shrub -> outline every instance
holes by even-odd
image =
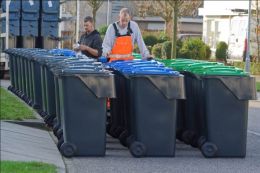
[[[163,43],[162,46],[162,53],[161,51],[162,58],[166,59],[170,59],[171,57],[171,48],[172,46],[171,41],[167,41]]]
[[[168,36],[166,36],[168,35],[163,32],[161,32],[158,37],[157,40],[158,38],[158,43],[162,43],[166,41],[170,41],[170,37]]]
[[[105,26],[101,26],[98,30],[98,31],[100,34],[101,35],[105,35],[108,27],[107,25],[103,25]]]
[[[183,42],[183,45],[180,51],[179,52],[179,56],[182,58],[199,59],[209,59],[211,51],[210,50],[210,49],[201,39],[197,38],[190,38],[192,39],[188,39]]]
[[[210,59],[211,55],[211,51],[210,46],[206,45],[205,44],[206,52],[206,56],[205,57],[208,61]]]
[[[178,38],[176,45],[176,58],[181,58],[180,53],[181,47],[182,49],[183,42],[179,39]]]
[[[156,58],[161,58],[162,52],[162,43],[159,43],[155,44],[152,48],[152,55]]]
[[[144,41],[147,47],[148,45],[148,47],[151,46],[151,47],[154,46],[156,43],[157,45],[158,40],[157,40],[156,36],[152,35],[146,35],[144,36],[143,37]]]
[[[227,53],[228,45],[224,42],[222,41],[218,43],[217,46],[216,52],[215,55],[217,60],[222,60],[223,62],[223,59],[226,63]]]

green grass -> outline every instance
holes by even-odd
[[[0,119],[3,120],[16,120],[31,119],[35,118],[33,110],[30,108],[18,98],[10,93],[5,89],[1,87],[0,90]]]
[[[39,162],[26,162],[8,161],[1,161],[1,168],[0,172],[3,173],[57,173],[56,167],[53,165],[48,164]]]
[[[256,88],[259,93],[260,91],[260,82],[256,82]]]

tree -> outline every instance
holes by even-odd
[[[139,12],[141,12],[141,16],[158,16],[162,17],[165,21],[165,25],[166,25],[165,31],[167,35],[172,36],[172,51],[171,58],[176,58],[176,50],[177,32],[177,28],[178,18],[181,16],[193,16],[196,11],[197,11],[198,7],[202,4],[202,0],[189,0],[191,1],[183,0],[160,0],[150,1],[147,0],[143,1],[134,2],[136,3],[138,8],[140,8]]]
[[[87,4],[92,8],[92,15],[94,22],[94,26],[95,24],[96,18],[96,14],[99,8],[100,8],[104,1],[102,0],[87,0]]]

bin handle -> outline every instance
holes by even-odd
[[[43,21],[48,22],[58,22],[60,20],[56,19],[43,19]]]
[[[28,13],[38,13],[38,10],[28,10],[22,9],[23,12]]]
[[[58,11],[50,10],[44,10],[43,8],[43,13],[50,14],[58,14],[59,12]]]

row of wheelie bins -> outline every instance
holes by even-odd
[[[255,79],[242,70],[231,66],[225,66],[223,63],[184,59],[177,59],[173,60],[160,60],[163,62],[169,67],[180,72],[180,73],[184,75],[185,85],[186,99],[179,102],[178,109],[176,135],[178,139],[191,146],[199,148],[205,157],[245,157],[246,155],[247,132],[248,110],[248,101],[256,99]]]
[[[58,139],[57,145],[62,155],[69,157],[74,156],[105,156],[106,132],[106,99],[115,97],[114,86],[114,75],[109,71],[104,69],[102,64],[92,59],[82,59],[72,56],[54,55],[53,51],[49,51],[42,49],[9,49],[5,51],[9,55],[10,63],[11,85],[9,89],[20,97],[25,101],[36,109],[43,118],[47,125],[51,128]],[[29,89],[26,89],[26,83]],[[29,79],[27,84],[26,78]]]
[[[6,50],[10,58],[10,69],[11,85],[9,89],[38,111],[46,123],[53,131],[58,140],[57,147],[65,157],[78,156],[104,156],[106,147],[106,132],[113,137],[118,139],[123,146],[128,147],[131,154],[135,157],[173,157],[175,153],[175,144],[176,138],[191,146],[199,148],[205,157],[244,157],[246,153],[246,143],[248,108],[248,100],[256,99],[255,80],[242,70],[231,66],[225,66],[221,63],[184,59],[148,61],[138,59],[131,61],[118,61],[102,64],[92,59],[77,57],[73,51],[56,49],[49,51],[42,49],[22,49],[15,48]],[[108,105],[110,110],[108,120]]]

